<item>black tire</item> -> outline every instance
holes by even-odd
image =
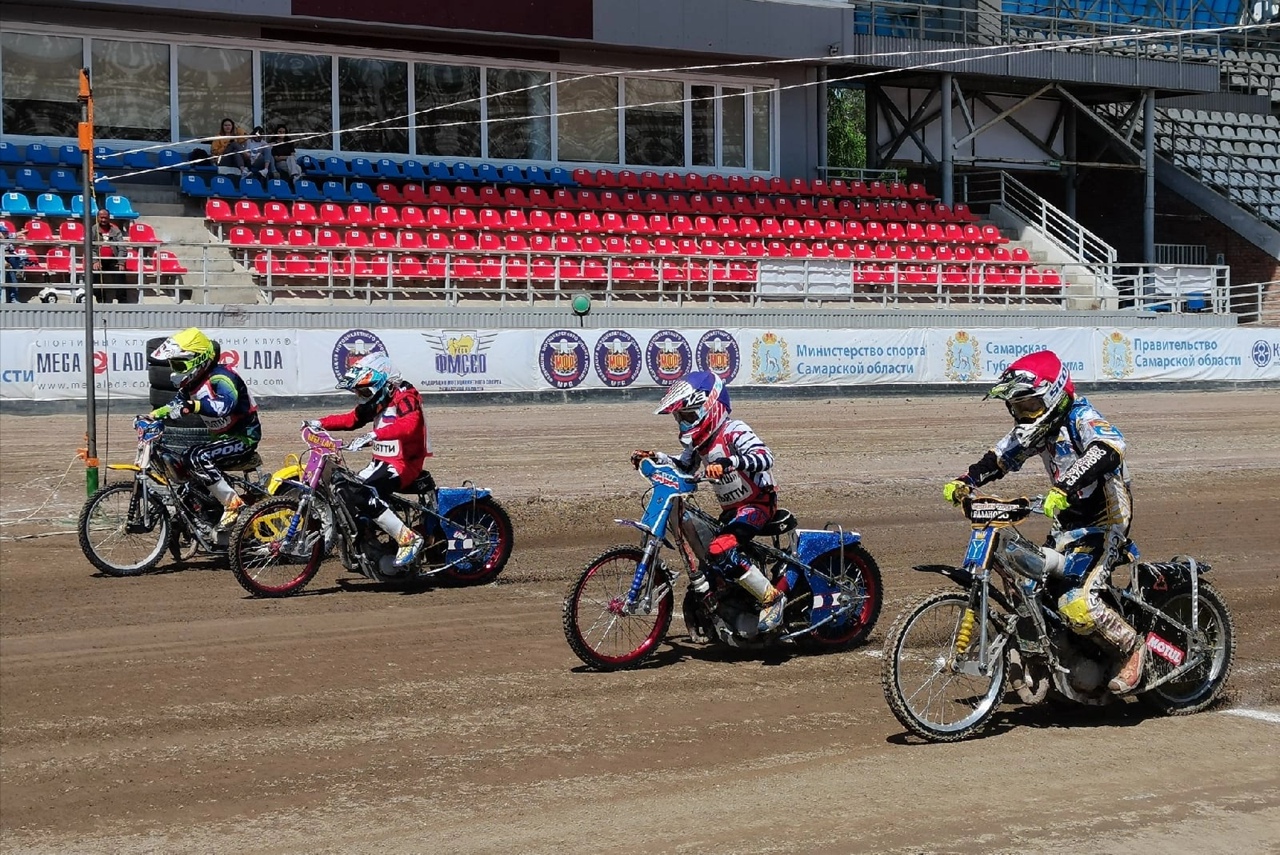
[[[150,366],[164,366],[168,368],[168,361],[156,360],[152,359],[151,354],[166,341],[167,336],[161,336],[152,338],[147,340],[145,345],[148,364]]]
[[[158,496],[149,493],[150,522],[148,527],[134,532],[127,531],[130,521],[130,508],[134,503],[133,493],[139,486],[130,482],[105,486],[93,494],[83,506],[77,525],[79,543],[83,553],[93,566],[107,575],[119,577],[139,575],[155,568],[170,544],[170,521],[168,512]]]
[[[157,363],[149,360],[148,372],[149,384],[152,389],[168,391],[170,399],[178,389],[172,380],[172,370],[168,363]]]
[[[295,498],[273,498],[254,505],[244,511],[230,536],[228,548],[229,565],[238,583],[252,596],[263,598],[280,598],[294,595],[303,590],[319,570],[324,558],[324,539],[319,519],[308,512],[305,531],[297,533],[296,539],[316,534],[312,547],[302,555],[290,555],[280,551],[280,543],[299,507]]]
[[[159,388],[152,385],[149,389],[149,403],[152,408],[163,406],[169,404],[176,395],[176,391]]]
[[[631,586],[637,566],[643,559],[643,552],[633,545],[608,549],[589,563],[568,591],[562,607],[562,625],[567,642],[573,651],[585,664],[602,671],[617,671],[637,668],[653,655],[668,630],[672,616],[674,596],[670,587],[647,614],[622,615],[619,608]],[[661,562],[656,562],[649,572],[664,573]]]
[[[815,558],[811,565],[840,580],[859,602],[843,621],[823,626],[809,637],[824,648],[838,648],[851,647],[865,641],[875,626],[883,605],[883,591],[881,573],[875,560],[860,543],[854,543]]]
[[[211,435],[198,416],[190,416],[176,422],[167,422],[164,433],[163,440],[165,447],[179,451],[184,450],[192,446],[210,441]],[[193,424],[187,419],[194,419],[197,423]]]
[[[505,566],[512,552],[514,541],[513,525],[505,509],[493,497],[485,497],[453,507],[444,517],[462,529],[473,544],[474,558],[443,571],[440,576],[458,585],[482,585],[494,581]]]
[[[978,732],[990,722],[1003,697],[1008,671],[1004,654],[993,660],[992,675],[964,674],[952,667],[957,662],[973,665],[980,628],[972,626],[971,640],[963,654],[954,656],[961,617],[968,606],[968,593],[952,589],[932,593],[910,604],[896,620],[885,641],[881,679],[884,695],[893,714],[909,731],[931,742],[956,742]],[[943,704],[953,704],[956,709],[969,711],[957,720],[950,721]],[[989,642],[998,639],[1000,633],[993,620],[988,621]],[[939,703],[938,720],[931,718],[935,700]],[[917,670],[924,673],[923,677],[914,676]]]
[[[1221,595],[1208,583],[1200,581],[1198,586],[1199,596],[1199,634],[1198,645],[1206,649],[1207,661],[1179,679],[1161,685],[1140,695],[1143,701],[1163,714],[1171,716],[1187,715],[1204,710],[1216,701],[1227,682],[1234,659],[1235,635],[1233,618]],[[1170,591],[1150,604],[1188,627],[1191,621],[1190,586]],[[1154,617],[1146,621],[1145,630],[1140,633],[1140,643],[1146,643],[1148,632],[1153,632],[1180,648],[1183,641],[1172,627],[1162,626],[1162,620]],[[1147,680],[1172,670],[1175,666],[1148,649],[1146,672]]]

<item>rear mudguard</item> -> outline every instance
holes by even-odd
[[[852,531],[814,530],[798,529],[797,534],[796,556],[807,565],[812,566],[818,558],[830,552],[837,552],[845,546],[860,543],[860,534]],[[811,623],[817,625],[829,619],[838,606],[840,589],[817,572],[806,572],[805,574],[813,599],[811,614]]]
[[[1161,592],[1169,590],[1189,588],[1191,584],[1192,572],[1191,566],[1194,562],[1196,576],[1201,576],[1211,570],[1211,565],[1183,556],[1179,556],[1168,562],[1147,562],[1136,564],[1136,570],[1139,586],[1144,592]]]
[[[462,487],[458,488],[437,488],[437,512],[443,515],[456,507],[478,499],[486,498],[490,495],[490,491],[482,488]]]

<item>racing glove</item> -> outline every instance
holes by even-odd
[[[320,420],[314,419],[304,420],[304,425],[314,431],[318,431],[323,429]]]
[[[944,499],[954,505],[958,505],[962,503],[964,499],[970,495],[972,489],[971,485],[964,481],[959,479],[955,479],[944,484],[942,492]]]
[[[731,459],[722,457],[706,463],[705,474],[708,479],[714,480],[718,480],[723,476],[725,472],[736,468]]]
[[[1046,517],[1051,519],[1055,519],[1059,513],[1067,508],[1069,504],[1069,499],[1067,494],[1062,490],[1056,487],[1046,494],[1043,505],[1043,511]]]
[[[352,451],[361,449],[370,444],[375,440],[375,436],[374,432],[369,432],[357,437],[346,444],[346,449]]]
[[[642,460],[647,459],[651,459],[653,456],[653,451],[637,449],[630,456],[630,461],[634,468],[638,469]]]

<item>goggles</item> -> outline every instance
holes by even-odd
[[[696,424],[701,417],[701,411],[697,409],[682,409],[674,412],[674,417],[679,424],[684,427],[690,427]]]
[[[1025,421],[1032,421],[1039,418],[1045,414],[1047,409],[1041,396],[1037,395],[1032,395],[1008,400],[1006,402],[1010,413],[1016,420]]]

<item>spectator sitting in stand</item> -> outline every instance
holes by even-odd
[[[294,182],[302,176],[302,170],[298,162],[295,145],[290,138],[287,126],[281,124],[276,127],[275,138],[271,151],[276,171],[287,180],[291,188],[295,187]]]
[[[277,173],[271,145],[263,136],[263,130],[262,126],[256,126],[246,143],[244,152],[246,167],[241,174],[254,176],[264,184],[271,178],[276,177]]]
[[[218,137],[212,140],[210,147],[210,152],[216,165],[233,169],[242,174],[249,164],[245,154],[244,131],[238,127],[232,119],[224,118],[221,123]]]

